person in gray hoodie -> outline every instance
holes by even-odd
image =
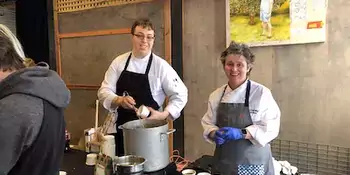
[[[64,110],[68,105],[70,101],[70,92],[67,88],[64,82],[57,73],[45,67],[36,66],[26,68],[23,63],[24,59],[24,55],[22,50],[18,41],[6,26],[0,25],[0,175],[20,175],[24,174],[37,175],[45,175],[58,174],[63,156],[65,144],[65,129]]]

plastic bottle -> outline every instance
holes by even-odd
[[[70,151],[70,138],[71,138],[70,134],[66,129],[65,132],[65,147],[64,152],[66,152]]]

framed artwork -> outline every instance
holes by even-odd
[[[226,7],[227,41],[228,45],[232,40],[245,43],[251,46],[261,46],[278,45],[297,44],[323,42],[326,42],[326,19],[328,0],[226,0]]]

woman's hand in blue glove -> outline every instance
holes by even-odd
[[[223,133],[221,134],[225,140],[238,140],[243,138],[243,135],[241,129],[230,127],[222,127],[224,128],[220,128],[217,132]]]
[[[223,132],[222,132],[218,130],[214,132],[216,133],[215,134],[214,138],[215,142],[217,145],[221,145],[225,142],[225,138],[224,137]]]

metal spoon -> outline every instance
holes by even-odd
[[[141,116],[138,115],[138,107],[137,109],[135,105],[134,104],[132,109],[135,111],[136,115],[141,121],[140,121],[143,128],[145,128],[143,121],[143,118],[142,120]],[[129,96],[129,93],[126,91],[124,91],[123,94],[123,96]]]
[[[143,129],[144,127],[145,129],[144,122],[143,123],[144,119],[140,117],[142,116],[138,115],[138,107],[137,109],[134,105],[133,107],[133,110],[135,110],[136,115],[139,119]]]

